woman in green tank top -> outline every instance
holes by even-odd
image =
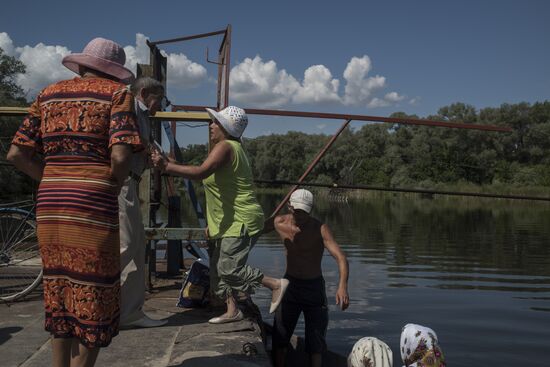
[[[278,279],[265,276],[261,271],[246,264],[249,252],[257,240],[264,226],[264,216],[253,189],[253,178],[248,158],[241,144],[240,139],[248,121],[245,111],[239,107],[229,106],[221,111],[207,110],[212,119],[209,125],[211,141],[213,146],[205,161],[199,166],[180,165],[172,161],[168,161],[158,152],[153,152],[152,160],[155,166],[167,173],[195,180],[203,180],[206,198],[208,229],[211,249],[210,268],[211,285],[216,295],[226,300],[227,312],[220,316],[210,319],[209,323],[225,323],[242,320],[244,314],[238,309],[235,299],[235,292],[253,293],[254,289],[262,285],[272,290],[272,299],[270,313],[274,312],[280,302],[288,284],[287,279]]]

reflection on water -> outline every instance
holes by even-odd
[[[394,360],[399,361],[399,337],[402,325],[411,322],[427,325],[437,332],[451,366],[514,366],[518,365],[547,366],[546,355],[550,333],[550,205],[542,203],[478,199],[443,198],[434,200],[389,195],[357,201],[333,202],[318,197],[313,214],[331,226],[337,240],[347,254],[350,264],[349,290],[352,303],[346,312],[339,311],[335,305],[330,306],[330,321],[327,339],[330,350],[348,354],[356,340],[364,336],[375,336],[387,342],[394,352]],[[273,233],[262,237],[251,254],[250,263],[262,268],[266,274],[277,276],[284,274],[285,264],[283,248]],[[327,253],[322,262],[330,305],[334,303],[338,272],[335,262]],[[280,200],[279,196],[263,195],[259,197],[266,213],[270,213]],[[260,289],[255,297],[264,315],[268,315],[269,293]],[[303,334],[303,323],[297,326],[297,334]]]

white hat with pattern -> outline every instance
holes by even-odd
[[[229,106],[218,112],[212,109],[206,108],[206,110],[211,117],[213,119],[219,122],[226,132],[231,136],[240,139],[248,123],[248,118],[244,109],[237,107],[233,106]]]

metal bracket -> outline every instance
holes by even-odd
[[[206,61],[209,63],[219,65],[227,65],[224,63],[220,63],[213,61],[209,60],[209,51],[207,46],[206,51]]]

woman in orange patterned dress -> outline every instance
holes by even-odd
[[[12,141],[8,158],[19,169],[40,182],[37,205],[38,236],[44,272],[45,329],[52,334],[53,366],[94,366],[100,347],[109,345],[113,337],[118,334],[120,286],[119,235],[117,194],[129,172],[129,159],[133,151],[142,149],[135,117],[133,96],[120,81],[134,77],[124,66],[125,60],[124,50],[113,41],[97,38],[87,45],[82,53],[69,55],[63,59],[63,64],[81,76],[52,84],[40,92]]]

